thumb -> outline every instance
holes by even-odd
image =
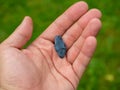
[[[32,34],[33,24],[32,23],[32,19],[28,16],[26,16],[22,22],[12,34],[6,39],[3,43],[13,47],[19,48],[23,48],[21,47],[24,46],[30,38]]]

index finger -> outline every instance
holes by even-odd
[[[73,5],[69,8],[60,16],[44,31],[38,38],[38,41],[40,37],[41,39],[41,37],[48,40],[53,41],[55,36],[57,35],[61,35],[66,32],[66,31],[74,22],[75,24],[75,20],[76,22],[83,14],[87,12],[88,8],[87,2],[86,4],[84,1],[80,1],[82,2],[77,2],[77,3]]]

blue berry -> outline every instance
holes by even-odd
[[[57,53],[60,58],[64,58],[64,57],[66,54],[67,49],[65,44],[61,36],[56,36],[55,39],[55,49]]]

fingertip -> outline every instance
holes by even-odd
[[[24,19],[31,23],[32,23],[32,18],[29,16],[25,16]]]
[[[101,20],[97,18],[94,18],[90,21],[95,22],[97,22],[95,23],[101,25]]]
[[[89,36],[85,41],[82,51],[87,57],[92,57],[93,54],[95,50],[97,45],[97,41],[95,37],[93,36]]]
[[[83,10],[88,10],[89,6],[88,5],[85,1],[80,1],[78,2],[77,2],[73,5],[80,6],[78,7],[85,9]]]
[[[84,7],[89,8],[88,4],[84,1],[82,1],[78,2],[82,4],[80,5],[86,6]]]
[[[102,13],[99,9],[95,8],[91,9],[90,12],[92,12],[97,18],[101,18],[102,17]]]
[[[26,24],[32,27],[33,25],[32,18],[29,16],[25,16],[21,24],[25,24],[26,26]]]
[[[94,45],[95,47],[97,45],[97,41],[95,37],[94,36],[90,36],[85,40],[87,41],[85,41],[87,46],[90,47]]]
[[[66,10],[65,13],[67,15],[70,17],[74,18],[75,20],[78,19],[82,16],[82,15],[86,13],[88,9],[88,4],[86,2],[82,1],[78,2],[77,2],[70,7],[68,7],[70,8]],[[78,18],[78,17],[79,17],[79,18]]]
[[[24,18],[27,18],[32,20],[33,19],[29,16],[25,16]]]
[[[100,19],[96,18],[93,18],[90,22],[90,24],[94,26],[95,24],[97,27],[99,31],[102,26],[102,23]]]

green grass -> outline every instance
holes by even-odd
[[[97,49],[93,58],[81,81],[79,85],[78,90],[119,90],[120,88],[120,63],[119,59],[120,51],[120,24],[120,19],[119,21],[120,15],[120,5],[119,0],[86,0],[84,1],[88,2],[90,8],[98,8],[102,11],[103,15],[102,20],[103,26],[97,38],[98,40],[98,44]],[[32,17],[34,24],[34,30],[32,38],[30,42],[29,43],[34,40],[37,36],[44,31],[51,22],[71,5],[77,1],[80,1],[78,0],[18,0],[20,1],[14,0],[0,0],[0,42],[1,42],[10,35],[19,24],[26,15],[28,15]]]

